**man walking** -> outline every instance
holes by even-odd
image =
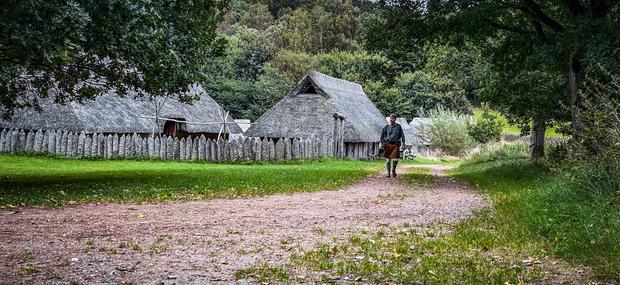
[[[391,114],[389,118],[389,123],[383,128],[380,140],[384,149],[386,161],[386,166],[388,177],[396,177],[396,169],[400,156],[400,152],[402,148],[405,144],[405,138],[403,130],[400,124],[396,123],[397,118],[395,114]]]

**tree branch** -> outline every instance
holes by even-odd
[[[532,31],[518,27],[506,25],[501,23],[494,22],[488,19],[483,19],[483,21],[487,23],[491,26],[498,29],[510,32],[512,32],[520,34],[530,34],[534,32]]]
[[[544,13],[538,4],[533,1],[535,0],[522,0],[525,6],[525,11],[527,12],[536,19],[556,32],[564,32],[565,28],[561,24]]]

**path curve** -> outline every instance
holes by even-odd
[[[347,236],[362,231],[403,225],[422,226],[436,222],[455,223],[472,215],[474,210],[490,205],[488,199],[477,194],[464,185],[443,174],[443,166],[430,166],[433,173],[441,177],[438,182],[424,187],[406,184],[396,179],[373,175],[354,185],[340,190],[227,200],[196,201],[138,205],[132,204],[91,204],[65,207],[57,209],[25,208],[18,213],[0,211],[0,283],[66,283],[72,281],[91,284],[106,283],[135,283],[139,284],[161,282],[165,284],[205,283],[237,283],[234,274],[237,270],[266,263],[280,265],[286,262],[291,253],[310,249],[318,243]]]

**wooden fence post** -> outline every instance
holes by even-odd
[[[166,151],[165,159],[168,160],[173,160],[174,158],[174,141],[171,136],[167,136],[166,141],[166,146],[165,153]]]
[[[84,142],[84,157],[91,157],[92,155],[92,139],[90,135],[85,135]]]

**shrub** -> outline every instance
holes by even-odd
[[[483,113],[481,114],[481,118],[478,119],[475,124],[469,125],[468,130],[469,134],[477,141],[481,143],[487,143],[491,141],[500,141],[503,125],[503,124],[499,116],[491,112],[487,106],[483,106]]]
[[[468,126],[474,119],[468,115],[462,115],[450,110],[446,110],[441,106],[436,109],[431,110],[427,112],[427,116],[431,118],[432,124],[421,127],[421,133],[424,141],[429,141],[432,149],[438,150],[448,155],[462,156],[471,150],[476,144],[474,140],[468,133]]]

